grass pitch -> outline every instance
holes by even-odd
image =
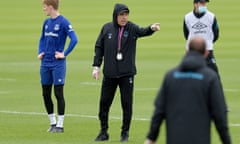
[[[1,19],[0,28],[0,143],[3,144],[74,144],[92,144],[99,130],[99,122],[97,118],[98,108],[98,104],[101,82],[94,81],[91,76],[94,45],[97,37],[103,24],[112,20],[113,5],[119,1],[113,0],[103,1],[67,0],[61,0],[60,12],[70,20],[79,38],[79,43],[73,52],[69,55],[67,63],[67,75],[65,89],[66,107],[65,132],[62,134],[52,134],[46,132],[49,122],[43,104],[39,76],[39,67],[40,63],[37,58],[38,41],[40,36],[42,24],[46,17],[42,10],[41,0],[38,1],[34,0],[15,1],[2,0],[0,3],[0,15]],[[186,13],[192,10],[192,0],[186,1],[181,1],[175,0],[167,1],[149,0],[151,1],[124,0],[120,2],[127,4],[130,9],[130,20],[142,26],[146,26],[157,21],[161,23],[161,30],[150,37],[146,37],[138,40],[137,61],[138,74],[135,78],[134,107],[133,119],[130,134],[129,143],[134,144],[141,144],[145,139],[153,109],[153,102],[164,74],[168,70],[179,63],[180,59],[184,55],[185,45],[185,41],[183,37],[182,28],[183,18]],[[240,134],[240,100],[239,96],[240,92],[239,83],[240,79],[239,75],[240,71],[239,64],[240,60],[239,56],[240,52],[239,31],[240,19],[238,6],[240,2],[236,0],[229,1],[221,0],[209,2],[208,8],[216,14],[220,27],[220,37],[215,46],[215,54],[220,72],[228,105],[230,110],[229,117],[230,129],[232,137],[233,143],[237,144],[240,143],[239,132]],[[119,93],[117,93],[110,114],[110,139],[109,144],[115,144],[120,143],[119,141],[121,122],[121,111]],[[212,131],[212,144],[220,144],[219,138],[213,126]],[[165,143],[165,134],[163,125],[158,141],[160,143]]]

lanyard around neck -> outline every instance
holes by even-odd
[[[120,27],[119,29],[118,38],[118,51],[122,50],[121,49],[121,42],[122,36],[124,29],[124,27]]]

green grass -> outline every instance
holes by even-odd
[[[113,6],[118,1],[114,0],[101,1],[71,0],[61,0],[60,12],[69,19],[74,27],[79,39],[78,45],[68,58],[67,65],[67,79],[65,88],[66,108],[66,114],[75,114],[73,115],[67,115],[65,119],[65,133],[61,134],[55,134],[47,133],[48,121],[43,104],[39,79],[39,67],[40,63],[37,58],[38,41],[40,36],[42,24],[46,17],[42,10],[41,0],[38,1],[34,0],[15,1],[2,0],[0,3],[0,16],[1,20],[0,27],[0,143],[3,144],[64,144],[68,143],[75,144],[94,144],[93,140],[99,131],[99,122],[96,117],[98,112],[98,104],[101,82],[97,82],[91,78],[92,67],[93,51],[95,42],[101,27],[106,22],[111,21],[112,16]],[[130,144],[137,144],[143,143],[149,127],[149,120],[152,114],[153,108],[153,101],[160,85],[165,72],[174,66],[178,64],[184,53],[185,43],[183,36],[182,29],[183,15],[192,9],[192,1],[181,1],[177,0],[165,1],[152,0],[148,1],[126,0],[122,0],[130,7],[130,20],[142,26],[146,26],[157,21],[161,23],[161,31],[150,37],[143,38],[138,41],[137,61],[138,73],[135,79],[134,106],[134,119],[132,123],[130,134]],[[240,143],[239,132],[240,134],[240,127],[233,124],[240,124],[239,85],[240,77],[239,78],[240,69],[238,66],[240,61],[239,54],[240,54],[239,29],[240,22],[239,7],[240,2],[236,0],[229,1],[221,0],[209,2],[209,9],[216,13],[221,29],[220,38],[215,47],[215,52],[223,84],[227,102],[230,110],[229,117],[230,129],[233,141],[236,144]],[[110,112],[110,139],[109,144],[115,144],[119,143],[121,120],[115,117],[121,117],[120,97],[118,92]],[[214,127],[212,129],[212,144],[220,144],[219,139]],[[158,142],[163,144],[165,140],[164,124]],[[21,113],[8,113],[16,111]]]

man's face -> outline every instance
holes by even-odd
[[[207,6],[207,2],[196,2],[198,3],[194,3],[194,8],[195,12],[199,13],[198,12],[198,7],[202,7],[200,6],[204,7],[202,6]]]
[[[198,3],[194,3],[194,8],[197,13],[198,13],[198,8],[201,7],[205,7],[207,5],[206,2],[196,2]]]
[[[117,19],[118,25],[120,25],[122,27],[126,25],[128,21],[128,16],[130,15],[126,12],[122,12],[124,13],[120,13],[117,17]]]
[[[52,8],[52,7],[45,4],[43,4],[43,10],[47,16],[50,16]]]

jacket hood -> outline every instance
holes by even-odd
[[[204,57],[200,53],[196,52],[190,52],[188,53],[187,53],[185,57],[183,59],[179,67],[181,71],[195,71],[205,66],[206,66],[206,61]]]
[[[113,22],[114,26],[118,26],[117,20],[117,16],[122,12],[124,12],[124,11],[128,13],[130,12],[128,7],[127,6],[123,4],[118,3],[116,4],[115,5],[113,13]]]

